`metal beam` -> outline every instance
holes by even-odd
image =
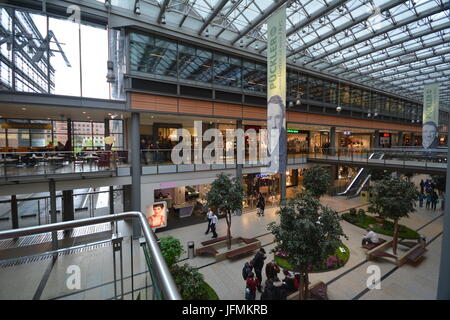
[[[200,28],[198,32],[198,35],[201,35],[202,33],[208,26],[213,20],[220,12],[228,2],[228,0],[222,0],[216,7],[214,10],[209,16],[204,23]]]
[[[448,22],[431,29],[416,33],[411,36],[404,37],[384,44],[369,51],[364,52],[359,55],[350,57],[336,62],[337,64],[344,63],[351,61],[382,50],[402,44],[402,43],[417,39],[427,35],[441,31],[450,28],[450,22]],[[335,67],[334,65],[319,69],[322,71]]]
[[[330,55],[346,49],[358,44],[364,42],[393,30],[400,28],[414,22],[446,10],[450,8],[450,2],[447,2],[444,6],[440,7],[435,7],[425,11],[417,15],[412,16],[402,20],[398,22],[394,25],[390,25],[376,31],[367,35],[345,44],[341,45],[334,49],[324,53],[315,57],[311,61],[304,63],[306,65]],[[316,62],[313,66],[319,63],[321,62]]]
[[[231,45],[233,45],[239,40],[249,33],[251,31],[261,24],[263,22],[277,10],[289,0],[280,0],[277,2],[273,3],[270,7],[266,9],[264,13],[261,15],[241,32],[231,41]]]
[[[331,30],[328,32],[309,43],[300,47],[289,54],[288,53],[288,57],[289,57],[302,51],[321,42],[326,39],[335,35],[345,30],[366,20],[373,15],[371,12],[362,15],[356,19],[343,24],[334,30]],[[405,0],[393,0],[381,7],[380,8],[380,14],[392,8],[405,2]]]
[[[291,36],[299,30],[302,29],[310,24],[314,21],[324,16],[335,9],[347,2],[349,0],[334,0],[326,6],[322,7],[318,10],[310,15],[310,17],[296,24],[288,30],[287,31],[287,37]],[[259,52],[261,54],[267,47],[267,45],[264,45]]]
[[[165,13],[167,9],[168,3],[169,5],[170,0],[164,0],[164,1],[160,10],[159,15],[158,13],[157,23],[160,24],[161,24],[161,22],[162,18]]]

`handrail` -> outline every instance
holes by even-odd
[[[4,231],[0,231],[0,240],[5,239],[43,233],[68,229],[96,224],[132,218],[138,218],[140,223],[149,249],[155,263],[156,274],[165,298],[169,300],[181,300],[181,297],[179,293],[165,261],[160,251],[154,234],[151,230],[143,213],[135,211],[99,217],[89,218],[72,221],[62,222],[44,225]]]

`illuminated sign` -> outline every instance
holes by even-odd
[[[288,128],[287,133],[298,133],[301,131],[299,130],[293,129],[289,129]]]
[[[343,134],[346,135],[350,135],[353,133],[350,131],[344,131]]]
[[[9,123],[2,123],[1,126],[4,129],[35,129],[48,130],[52,130],[52,126],[51,124],[39,123],[11,123],[7,122]]]
[[[390,137],[390,133],[383,133],[382,136],[385,137]]]

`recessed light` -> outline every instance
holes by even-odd
[[[84,111],[81,113],[86,114],[86,112]]]
[[[22,110],[24,111],[28,110],[27,109],[23,107]]]

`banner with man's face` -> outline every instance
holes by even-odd
[[[286,95],[286,5],[284,5],[268,19],[268,53],[267,64],[268,102],[267,124],[268,140],[269,166],[264,172],[276,174],[277,173],[284,173],[286,170],[286,119],[285,115]]]
[[[423,115],[422,144],[425,149],[432,149],[437,147],[438,143],[438,136],[439,114],[439,83],[435,83],[433,84],[428,84],[424,86],[424,96]]]

